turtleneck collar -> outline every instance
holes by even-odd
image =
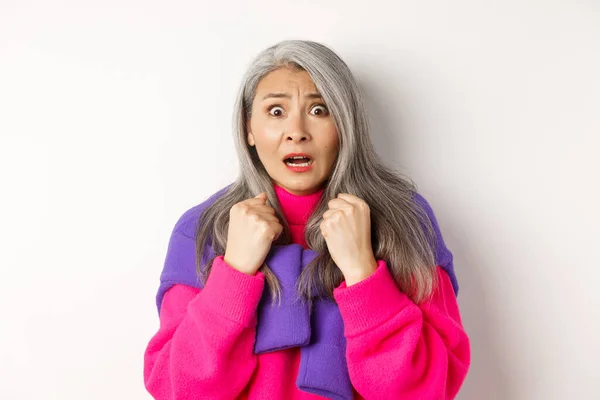
[[[274,184],[274,188],[282,208],[282,210],[289,225],[305,225],[308,218],[316,205],[319,201],[324,189],[322,188],[312,194],[304,195],[296,195],[289,192],[276,184]]]

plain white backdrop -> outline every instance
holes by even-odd
[[[600,265],[598,247],[600,240],[600,161],[600,5],[595,1],[377,1],[149,1],[1,1],[0,6],[0,393],[1,399],[150,399],[142,384],[143,351],[159,325],[154,299],[171,230],[180,215],[234,179],[238,170],[231,132],[233,100],[246,66],[258,51],[283,39],[313,39],[331,46],[349,64],[367,95],[375,145],[383,160],[409,172],[434,209],[448,247],[453,252],[460,285],[459,302],[472,345],[472,367],[458,399],[469,400],[600,399]]]

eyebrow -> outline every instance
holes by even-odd
[[[286,93],[269,93],[263,97],[263,101],[269,98],[289,98],[293,97],[290,94]],[[322,99],[322,96],[318,93],[309,93],[305,95],[305,98],[309,98]]]

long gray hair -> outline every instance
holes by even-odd
[[[434,256],[435,234],[427,214],[414,199],[416,184],[409,178],[385,166],[380,162],[372,144],[363,96],[348,66],[336,53],[324,45],[313,41],[286,40],[266,49],[257,55],[245,74],[235,105],[233,134],[240,167],[239,176],[223,195],[206,208],[198,223],[196,234],[196,262],[198,275],[202,282],[206,282],[214,257],[202,266],[202,253],[207,243],[212,244],[215,256],[225,254],[229,221],[229,211],[233,205],[264,192],[268,195],[268,204],[273,207],[284,230],[273,245],[283,245],[292,243],[290,228],[285,219],[270,177],[259,159],[255,148],[248,145],[246,121],[250,118],[257,85],[264,76],[282,66],[307,71],[333,117],[338,131],[338,156],[330,175],[324,184],[324,191],[305,227],[306,244],[318,254],[311,263],[304,268],[297,283],[298,296],[310,302],[319,297],[333,299],[333,289],[345,279],[332,259],[320,230],[323,213],[328,210],[328,201],[341,193],[350,193],[362,199],[369,205],[371,218],[371,242],[375,257],[386,261],[397,286],[415,302],[424,301],[430,296],[436,284],[436,269]],[[260,269],[265,275],[267,285],[275,302],[279,297],[281,288],[276,277],[264,262]]]

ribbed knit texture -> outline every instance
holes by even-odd
[[[293,243],[297,243],[307,248],[304,235],[305,225],[308,219],[323,193],[324,189],[322,188],[312,194],[304,195],[296,195],[289,192],[285,189],[274,183],[274,188],[282,208],[283,213],[291,231]]]
[[[211,310],[237,323],[243,324],[245,326],[251,326],[252,321],[255,314],[252,307],[248,307],[248,303],[257,306],[260,300],[264,286],[264,275],[259,270],[253,277],[228,266],[223,259],[223,255],[219,255],[213,262],[213,268],[209,277],[202,295],[212,299],[209,304]],[[245,292],[246,296],[242,297],[235,295],[241,292]]]

